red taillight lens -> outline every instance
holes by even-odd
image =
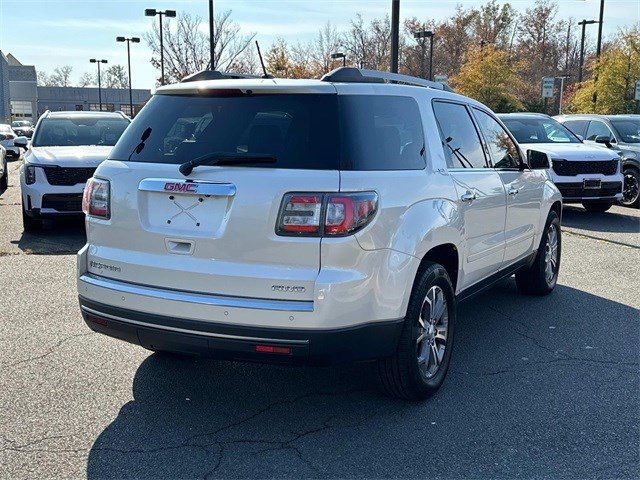
[[[284,196],[276,230],[277,235],[292,236],[346,236],[354,233],[370,223],[377,210],[378,199],[376,192],[359,192],[355,193],[330,194],[326,193],[289,193]]]
[[[269,353],[289,355],[291,354],[291,347],[284,347],[265,345],[255,345],[255,351],[259,353]]]
[[[323,197],[321,194],[295,194],[286,194],[283,199],[277,229],[277,233],[281,235],[299,235],[303,236],[308,235],[314,236],[320,233],[322,201]]]
[[[375,214],[377,209],[377,194],[373,192],[329,195],[327,199],[327,206],[325,218],[325,226],[324,233],[328,236],[341,236],[351,234],[368,224]]]
[[[85,186],[82,205],[83,211],[86,215],[106,219],[110,219],[110,185],[109,181],[95,178],[90,178]]]

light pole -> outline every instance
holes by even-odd
[[[145,16],[151,17],[155,16],[159,16],[159,23],[160,45],[161,67],[161,85],[164,85],[165,80],[164,69],[164,59],[163,36],[163,16],[170,18],[176,17],[176,10],[171,10],[159,11],[155,9],[145,9]]]
[[[346,55],[343,53],[333,53],[332,55],[331,53],[331,58],[335,60],[336,59],[342,58],[343,62],[343,67],[347,66],[346,65]]]
[[[100,65],[101,63],[105,64],[109,62],[105,59],[90,59],[90,63],[97,63],[98,75],[98,82],[99,104],[99,110],[102,111],[102,107],[101,88],[101,76]]]
[[[600,5],[599,17],[598,34],[596,51],[596,55],[598,63],[595,73],[594,92],[592,98],[593,106],[593,110],[595,113],[597,102],[597,80],[599,72],[599,63],[601,51],[602,35],[603,22],[604,10],[604,0],[601,0]]]
[[[126,40],[127,46],[128,70],[129,95],[130,115],[133,119],[134,115],[132,97],[131,69],[130,43],[140,43],[140,38],[136,37],[132,37],[128,38],[121,36],[115,38],[117,42],[125,42]]]
[[[400,0],[392,0],[391,30],[391,60],[390,69],[391,73],[398,73],[399,46],[399,20]]]
[[[582,82],[583,74],[584,57],[585,35],[585,29],[586,25],[594,24],[599,22],[593,20],[589,20],[583,19],[582,21],[577,23],[582,27],[581,34],[580,59],[579,62],[578,83]]]
[[[209,37],[210,49],[210,70],[215,70],[215,38],[214,34],[215,34],[214,28],[215,24],[214,5],[214,0],[209,0],[209,33],[210,39]]]
[[[425,39],[428,38],[430,39],[429,69],[428,79],[433,81],[433,43],[435,35],[433,31],[427,30],[422,30],[413,33],[415,39],[420,41],[421,49],[422,47],[421,70],[421,76],[425,78],[424,65],[424,58],[426,54],[426,50]]]
[[[555,78],[559,78],[561,82],[560,87],[559,109],[558,114],[561,115],[562,113],[562,103],[564,91],[564,85],[565,79],[571,76],[566,74]]]

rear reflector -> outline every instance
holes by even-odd
[[[282,347],[266,345],[255,345],[255,351],[259,353],[266,353],[283,354],[287,355],[291,354],[291,347]]]
[[[103,318],[95,316],[90,314],[86,314],[87,318],[92,322],[103,326],[107,326],[107,320]]]

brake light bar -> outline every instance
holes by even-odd
[[[363,228],[373,219],[377,210],[378,198],[376,192],[354,192],[352,193],[288,193],[284,195],[276,228],[276,233],[281,236],[336,237],[350,235]]]

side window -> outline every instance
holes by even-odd
[[[343,168],[354,170],[420,170],[425,168],[425,151],[423,126],[417,102],[412,97],[393,96],[347,95],[343,95],[339,97],[341,118],[343,153]]]
[[[586,127],[588,122],[587,120],[569,120],[563,122],[562,121],[563,125],[573,132],[574,134],[584,136]]]
[[[595,141],[596,137],[601,136],[606,136],[612,139],[614,138],[613,134],[609,129],[603,122],[597,121],[591,121],[588,128],[586,135],[587,140]]]
[[[519,166],[520,162],[518,147],[505,130],[492,116],[481,110],[473,108],[481,130],[486,140],[492,162],[494,168],[515,168]]]
[[[468,111],[464,105],[449,102],[435,101],[433,107],[441,138],[447,163],[450,168],[486,168],[487,164],[479,136]]]

